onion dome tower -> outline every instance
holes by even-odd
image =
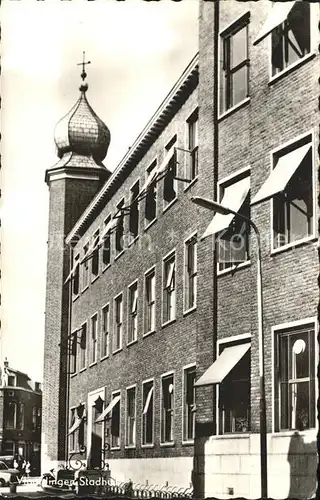
[[[65,238],[110,174],[102,162],[106,156],[110,142],[110,131],[89,105],[86,95],[87,89],[85,65],[89,64],[83,57],[81,78],[80,97],[72,108],[57,124],[55,130],[55,141],[59,161],[51,168],[46,171],[45,180],[49,188],[49,215],[47,269],[44,366],[44,377],[42,431],[42,471],[49,470],[65,459],[66,447],[66,419],[67,373],[67,353],[69,309],[69,289],[65,282],[70,269],[72,254],[72,244],[69,249],[65,243]]]

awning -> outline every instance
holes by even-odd
[[[223,380],[249,349],[251,344],[249,342],[244,344],[236,345],[231,347],[225,348],[217,359],[206,371],[194,385],[197,386],[203,386],[210,385],[223,382]]]
[[[150,404],[152,395],[153,393],[153,386],[152,386],[149,391],[147,396],[143,411],[143,414],[147,414]]]
[[[98,242],[98,246],[102,245],[107,234],[111,232],[114,228],[115,229],[118,223],[118,221],[116,218],[112,218],[105,226],[102,231]]]
[[[74,433],[80,426],[83,419],[78,417],[70,428],[68,432],[68,435],[70,435]]]
[[[175,147],[172,147],[166,154],[163,160],[156,169],[158,175],[163,173],[166,169],[175,152]]]
[[[253,198],[251,203],[252,205],[266,200],[266,199],[270,198],[276,194],[285,190],[286,186],[295,172],[312,146],[309,142],[308,144],[296,149],[280,158],[276,166],[258,192]]]
[[[278,2],[273,2],[273,6],[269,14],[256,39],[254,40],[253,45],[257,45],[259,43],[267,36],[271,33],[271,31],[284,22],[288,16],[295,3],[294,1],[276,1]]]
[[[64,284],[65,284],[72,279],[73,276],[76,270],[80,263],[79,264],[79,260],[76,260],[73,265],[73,266],[66,279],[64,282]]]
[[[95,423],[98,423],[104,421],[107,416],[112,410],[116,405],[116,404],[120,402],[120,395],[119,395],[114,398],[113,398],[109,404],[104,410],[101,414],[95,421]]]
[[[238,212],[243,204],[246,198],[250,188],[250,177],[247,177],[225,188],[224,196],[221,202],[221,206],[232,209],[234,212]],[[230,224],[235,216],[232,214],[224,215],[216,213],[213,218],[203,235],[201,239],[203,239],[209,236],[217,233],[227,228]]]

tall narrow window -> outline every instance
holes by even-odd
[[[131,237],[132,240],[136,238],[138,236],[139,230],[139,204],[138,200],[139,188],[139,181],[137,181],[131,189],[130,205],[129,220],[129,229]]]
[[[87,336],[87,325],[86,323],[82,325],[81,329],[80,348],[80,370],[86,367],[86,356]]]
[[[138,286],[137,281],[129,287],[129,314],[128,337],[128,343],[134,342],[137,338],[137,326],[138,326],[137,322],[138,296]]]
[[[115,399],[117,398],[117,402],[114,406],[112,410],[111,419],[111,447],[114,448],[119,448],[120,446],[120,392],[118,392],[113,394],[112,398]]]
[[[295,2],[285,21],[274,29],[271,34],[272,44],[272,76],[283,70],[302,58],[310,52],[311,41],[310,30],[310,6],[309,2]]]
[[[117,206],[118,211],[117,214],[117,218],[118,220],[115,233],[115,241],[116,253],[118,254],[123,251],[124,247],[124,243],[123,239],[124,235],[124,215],[123,210],[124,204],[124,200],[125,199],[121,200]]]
[[[83,249],[84,257],[83,265],[82,284],[82,289],[84,289],[88,286],[89,280],[89,259],[87,258],[88,256],[89,244],[86,244]]]
[[[184,413],[183,432],[184,440],[187,441],[193,440],[195,436],[195,412],[196,408],[195,391],[194,382],[195,384],[196,370],[196,366],[189,368],[184,371]]]
[[[153,444],[153,422],[154,408],[153,410],[154,402],[154,394],[153,396],[154,388],[153,381],[143,383],[143,400],[142,423],[142,445],[149,445]]]
[[[102,357],[105,357],[109,355],[109,340],[110,318],[110,311],[109,304],[103,308],[102,313]]]
[[[110,264],[111,258],[111,242],[110,233],[109,233],[104,236],[103,245],[103,250],[102,257],[104,266],[108,266]],[[111,220],[111,215],[105,220],[104,224],[105,228],[110,222]]]
[[[91,357],[90,362],[92,363],[96,362],[97,358],[97,319],[98,319],[97,315],[94,315],[91,319]]]
[[[188,143],[187,148],[190,152],[187,158],[187,167],[186,179],[192,180],[196,178],[198,174],[198,110],[196,110],[189,119],[187,123],[188,129]]]
[[[303,430],[315,427],[316,404],[315,393],[315,332],[314,325],[305,325],[276,332],[275,367],[276,371],[275,384],[275,417],[276,431],[293,429],[302,431]]]
[[[146,226],[155,219],[157,215],[157,185],[155,180],[148,188],[145,200],[145,214]],[[149,167],[147,170],[147,178],[153,173],[157,166],[157,160],[155,160]]]
[[[177,166],[176,151],[174,151],[172,156],[168,164],[166,173],[163,180],[163,192],[164,208],[170,204],[177,196],[177,189],[176,170]],[[165,148],[165,154],[167,154],[174,146],[177,140],[177,136],[175,135]]]
[[[93,241],[94,249],[92,254],[91,267],[92,278],[94,279],[99,273],[99,248],[98,244],[99,240],[99,230],[97,230],[94,235],[93,237]]]
[[[25,408],[24,403],[20,402],[19,405],[19,410],[17,422],[17,429],[19,430],[23,430],[24,428],[25,412]]]
[[[145,312],[144,310],[145,316],[145,333],[151,332],[155,330],[155,269],[152,269],[145,277]]]
[[[75,451],[76,447],[76,442],[77,430],[74,430],[76,431],[70,433],[69,436],[69,448],[70,452],[71,452]],[[76,409],[74,408],[73,407],[70,411],[70,429],[74,426],[76,419]]]
[[[136,391],[135,386],[131,388],[127,389],[126,408],[126,446],[135,446],[136,434]]]
[[[174,379],[173,375],[169,375],[162,378],[162,387],[161,410],[161,443],[172,443],[173,441],[174,410]]]
[[[249,80],[248,34],[248,26],[249,16],[245,15],[221,35],[221,54],[220,59],[221,63],[220,76],[220,113],[224,112],[241,102],[249,95],[249,90],[248,86]]]
[[[8,429],[12,429],[16,428],[17,414],[17,403],[13,401],[9,401],[7,405],[5,413],[6,415],[5,423],[5,427]]]
[[[37,407],[35,406],[33,406],[32,411],[32,431],[35,431],[37,427]]]
[[[74,295],[78,295],[79,293],[79,262],[80,256],[79,254],[75,256],[74,260],[74,264],[73,283],[73,293]]]
[[[184,307],[185,311],[189,310],[196,306],[197,286],[197,243],[196,236],[194,236],[185,242],[185,266],[184,295]]]
[[[71,348],[70,365],[70,373],[72,374],[76,372],[77,370],[77,331],[75,331],[72,336],[70,340],[71,344]]]
[[[114,352],[120,349],[121,349],[122,345],[123,323],[123,298],[121,293],[119,296],[115,298],[115,304],[114,327],[114,341],[113,350]]]
[[[174,319],[175,319],[176,297],[175,271],[175,256],[174,254],[164,260],[163,265],[163,323],[165,323]]]

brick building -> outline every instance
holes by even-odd
[[[215,215],[191,202],[192,197],[210,198],[255,221],[261,235],[264,354],[267,413],[268,491],[270,497],[305,497],[314,491],[316,472],[316,397],[315,372],[318,355],[316,314],[318,297],[317,282],[316,172],[318,95],[317,70],[320,58],[316,51],[319,5],[299,2],[272,5],[268,2],[200,2],[199,52],[111,175],[101,164],[107,152],[111,134],[89,106],[86,97],[87,85],[82,84],[80,100],[57,126],[55,137],[60,160],[46,175],[50,196],[43,417],[42,460],[43,471],[71,456],[84,458],[92,468],[107,460],[114,480],[183,488],[193,484],[197,496],[256,497],[260,496],[259,352],[256,275],[256,239],[249,227],[228,215]]]
[[[33,471],[39,473],[40,469],[41,416],[42,400],[42,395],[40,383],[34,382],[24,373],[10,367],[6,359],[1,374],[0,399],[0,417],[1,455],[11,457],[20,455],[31,463]]]

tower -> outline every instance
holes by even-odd
[[[67,390],[67,361],[66,350],[69,315],[68,311],[69,293],[68,286],[65,281],[70,269],[70,249],[65,244],[65,237],[106,180],[111,175],[102,162],[106,155],[110,141],[110,131],[92,109],[86,97],[88,86],[86,82],[85,62],[83,58],[80,91],[80,97],[72,108],[57,124],[55,130],[55,142],[59,161],[51,168],[46,171],[45,180],[49,188],[49,216],[46,291],[46,306],[44,360],[44,373],[42,419],[42,471],[48,470],[65,458],[66,414],[65,406]]]

